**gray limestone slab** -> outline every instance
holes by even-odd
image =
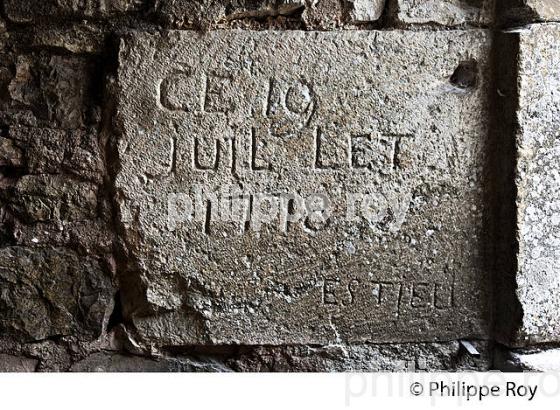
[[[531,26],[514,35],[519,43],[518,74],[517,80],[519,100],[516,118],[519,125],[516,141],[517,150],[516,177],[515,183],[517,190],[517,235],[518,245],[516,284],[516,296],[523,312],[516,338],[516,344],[525,344],[560,341],[560,319],[558,312],[560,305],[560,145],[558,138],[560,123],[560,94],[558,90],[560,83],[560,24],[544,24]]]
[[[118,172],[115,181],[121,228],[130,257],[125,279],[133,283],[122,296],[125,313],[142,338],[159,346],[207,343],[278,344],[302,343],[432,341],[488,336],[490,273],[486,266],[485,192],[488,134],[489,31],[472,30],[439,32],[255,32],[237,31],[133,33],[121,39],[117,85]]]

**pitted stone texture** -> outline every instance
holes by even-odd
[[[105,18],[120,14],[139,10],[146,4],[146,0],[4,0],[4,8],[6,16],[9,20],[18,23],[28,23],[39,19],[50,18],[54,17],[68,19],[78,19]]]
[[[348,4],[349,9],[349,13],[351,21],[356,22],[369,22],[378,20],[381,16],[383,12],[386,0],[346,0]]]
[[[519,245],[517,281],[517,296],[523,311],[522,322],[514,343],[527,344],[541,342],[560,341],[560,254],[560,145],[559,141],[560,115],[560,25],[554,24],[533,25],[519,34],[511,34],[519,37],[519,65],[518,70],[519,106],[517,117],[519,132],[517,139],[518,154],[516,176],[517,198],[517,228]]]
[[[344,25],[344,24],[349,3],[345,3],[338,0],[306,0],[306,7],[302,15],[303,20],[308,28],[326,30],[340,27]]]
[[[0,331],[4,337],[13,337],[20,341],[33,341],[55,336],[72,335],[84,340],[94,339],[101,334],[112,310],[114,292],[110,279],[96,260],[90,257],[80,257],[71,251],[60,249],[34,249],[19,247],[0,248],[0,283],[2,290],[0,298]]]
[[[127,279],[136,278],[137,293],[124,295],[125,312],[148,343],[175,345],[209,343],[275,344],[302,343],[429,341],[487,335],[489,275],[484,263],[484,185],[487,143],[487,104],[489,33],[480,29],[466,32],[211,32],[207,34],[174,31],[162,35],[132,34],[121,41],[118,80],[118,113],[120,170],[116,178],[121,224],[131,257]],[[251,217],[225,219],[210,194],[236,198],[234,206]],[[181,201],[196,196],[199,188],[204,191],[191,219]],[[270,223],[257,216],[269,211],[258,195],[273,195]],[[330,215],[321,213],[324,198],[314,193],[328,196]],[[284,195],[297,194],[291,205]],[[224,192],[233,186],[245,192]]]
[[[465,24],[484,25],[492,24],[494,5],[495,0],[392,0],[394,5],[393,9],[396,9],[396,17],[400,22],[414,24],[435,23],[448,26],[453,26]]]

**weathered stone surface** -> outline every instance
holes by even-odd
[[[381,16],[383,12],[386,0],[346,0],[349,6],[349,11],[350,19],[355,22],[367,22],[374,21],[378,20]]]
[[[27,175],[20,178],[14,188],[15,194],[11,201],[12,207],[23,219],[32,222],[82,221],[95,218],[97,214],[98,198],[98,186],[92,183],[77,181],[66,176],[42,174],[43,175]]]
[[[227,4],[227,1],[220,3],[224,4],[224,15],[227,19],[231,19],[251,17],[261,17],[285,15],[289,15],[300,9],[305,5],[303,0],[266,0],[262,1],[246,0],[235,0]]]
[[[38,360],[36,371],[41,372],[58,372],[67,371],[70,367],[75,359],[72,353],[76,351],[76,343],[69,342],[77,339],[73,336],[67,337],[57,337],[52,338],[53,340],[45,340],[34,342],[24,344],[21,349],[21,353],[28,357]]]
[[[144,357],[105,352],[94,353],[77,362],[71,367],[71,371],[86,372],[96,371],[107,372],[210,372],[331,372],[354,371],[400,371],[419,372],[445,370],[455,371],[488,370],[491,364],[491,347],[485,342],[475,343],[482,356],[474,359],[460,349],[458,341],[448,343],[376,345],[337,345],[321,347],[299,346],[269,347],[223,347],[224,351],[211,354],[193,351],[189,356],[182,354],[172,357]]]
[[[161,0],[159,7],[157,8],[159,16],[166,25],[180,28],[187,27],[222,25],[241,19],[259,19],[285,17],[293,20],[293,23],[304,23],[307,28],[323,29],[341,26],[345,24],[370,22],[378,20],[384,11],[385,0],[229,0],[225,1],[203,0]],[[290,22],[283,22],[283,27],[290,27]],[[252,27],[251,23],[247,23],[247,27]]]
[[[481,29],[465,32],[213,32],[209,33],[171,32],[162,35],[132,34],[121,41],[118,81],[120,103],[118,109],[120,170],[116,178],[121,224],[130,254],[129,270],[123,277],[136,279],[136,289],[129,287],[124,299],[125,311],[143,338],[157,344],[243,343],[250,344],[431,341],[474,336],[487,337],[489,274],[484,262],[484,188],[487,136],[487,103],[489,34]],[[233,215],[211,198],[211,194],[235,198]],[[194,198],[193,214],[184,205]]]
[[[28,23],[40,19],[56,17],[61,18],[83,19],[94,18],[104,18],[128,12],[139,10],[144,6],[146,0],[4,0],[4,8],[7,18],[12,21],[18,23]]]
[[[80,22],[71,22],[54,26],[40,26],[27,29],[21,41],[36,49],[50,48],[51,49],[59,49],[77,54],[102,54],[106,48],[106,44],[109,28],[96,22],[86,21]]]
[[[0,17],[0,52],[3,50],[4,46],[4,44],[8,36],[4,20]]]
[[[490,369],[492,348],[485,342],[476,343],[477,348],[481,353],[481,357],[475,358],[469,356],[459,348],[459,342],[449,343],[373,345],[341,345],[320,347],[298,346],[274,347],[259,347],[226,361],[229,367],[236,371],[267,372],[290,372],[294,371],[317,372],[334,372],[363,371],[367,372],[390,371],[401,371],[418,372],[447,370],[448,371],[484,371]]]
[[[96,253],[105,254],[113,251],[113,247],[117,240],[111,225],[111,221],[105,214],[105,217],[82,221],[71,222],[58,220],[45,222],[38,222],[28,225],[24,223],[14,222],[12,232],[15,245],[26,246],[34,246],[47,244],[59,247],[71,247],[87,253]]]
[[[348,4],[337,0],[320,0],[316,1],[312,0],[306,0],[306,7],[302,15],[303,20],[308,28],[325,30],[330,29],[337,28],[343,25],[344,23]]]
[[[518,371],[547,372],[556,372],[560,371],[560,349],[551,348],[542,350],[513,351],[504,349],[498,350],[495,355],[494,362],[494,368],[503,371],[511,372]]]
[[[94,182],[102,183],[103,173],[103,164],[97,135],[95,131],[75,130],[66,130],[18,126],[9,127],[8,133],[9,141],[13,141],[19,146],[19,150],[23,152],[21,163],[25,163],[27,174],[53,174],[66,172]]]
[[[125,355],[117,353],[107,353],[102,352],[95,353],[82,360],[77,362],[71,367],[70,371],[77,372],[223,372],[232,371],[221,363],[211,359],[205,360],[197,360],[185,358],[178,359],[170,358],[153,358]]]
[[[0,137],[0,166],[9,167],[22,167],[24,162],[22,150],[15,145],[13,140],[6,138]]]
[[[516,177],[517,197],[517,235],[518,245],[516,285],[516,297],[522,309],[521,323],[518,329],[513,329],[511,344],[528,344],[542,342],[560,341],[560,259],[560,146],[558,138],[558,129],[560,125],[560,94],[557,90],[560,83],[560,53],[558,47],[560,39],[560,24],[534,25],[518,33],[510,34],[513,41],[519,41],[518,74],[518,104],[517,121],[519,128],[516,141],[517,151]]]
[[[557,0],[499,0],[499,11],[501,19],[507,22],[520,23],[547,21],[560,21],[560,2]]]
[[[527,7],[537,16],[536,18],[541,21],[560,20],[560,3],[556,0],[526,0]]]
[[[71,251],[62,249],[34,249],[19,247],[0,248],[0,286],[2,290],[0,297],[0,330],[3,336],[15,337],[22,341],[30,341],[44,339],[50,337],[70,334],[87,340],[98,337],[106,324],[112,309],[113,301],[113,289],[110,278],[95,259],[88,257],[80,257]]]
[[[284,16],[289,15],[301,9],[305,6],[305,0],[187,0],[160,0],[157,10],[160,17],[166,24],[175,27],[180,27],[205,26],[215,24],[220,24],[232,20],[244,18],[258,18]]]
[[[400,22],[413,24],[434,23],[451,26],[464,24],[487,25],[492,22],[493,16],[494,4],[495,0],[394,0],[394,5],[393,9],[396,13],[396,17]]]
[[[0,354],[0,372],[35,372],[38,362],[37,360],[25,357],[20,356],[16,356],[8,354]]]
[[[0,112],[0,121],[9,124],[20,123],[33,126],[42,125],[46,128],[76,129],[85,127],[93,116],[92,97],[90,85],[92,70],[92,63],[85,57],[50,56],[32,54],[17,56],[14,63],[16,72],[12,76],[9,70],[6,74],[11,76],[7,86],[7,99],[4,112]],[[23,122],[21,117],[26,118]]]

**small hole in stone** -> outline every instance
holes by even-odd
[[[450,78],[450,83],[456,87],[462,89],[470,89],[476,87],[478,79],[478,64],[476,60],[472,59],[471,60],[463,61],[459,64]]]

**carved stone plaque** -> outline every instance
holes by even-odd
[[[278,344],[301,343],[431,341],[488,335],[490,274],[485,265],[485,186],[488,140],[487,99],[490,34],[483,30],[437,32],[375,31],[351,32],[169,32],[161,34],[132,33],[120,41],[118,84],[119,171],[116,180],[120,223],[131,259],[125,279],[135,283],[137,291],[123,295],[125,311],[143,338],[161,346],[206,343]]]

